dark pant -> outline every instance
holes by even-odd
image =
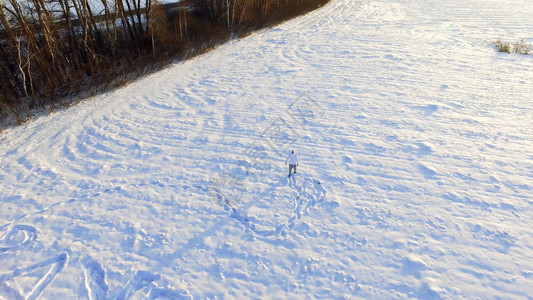
[[[292,169],[294,169],[294,173],[296,173],[296,171],[297,165],[295,165],[289,164],[289,176],[291,173]]]

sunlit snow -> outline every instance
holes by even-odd
[[[497,53],[492,44],[497,39],[533,41],[533,1],[475,0],[397,0],[393,1],[335,0],[320,10],[225,45],[205,55],[174,65],[119,89],[0,133],[0,298],[9,299],[267,299],[408,299],[532,299],[533,279],[533,56]],[[290,150],[295,149],[301,159],[297,175],[288,178],[285,160]]]

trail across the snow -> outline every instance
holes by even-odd
[[[222,46],[206,55],[177,64],[109,93],[0,133],[0,299],[143,299],[220,298],[419,299],[503,298],[530,299],[533,294],[533,72],[533,57],[497,53],[491,43],[498,39],[533,42],[533,1],[482,0],[414,1],[333,0],[330,4],[307,15]],[[284,160],[292,148],[302,159],[296,175],[288,178]]]

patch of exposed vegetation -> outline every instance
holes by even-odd
[[[500,52],[512,54],[517,54],[526,55],[533,54],[533,46],[529,44],[525,43],[523,39],[519,41],[515,42],[510,42],[499,39],[494,43],[498,52]]]

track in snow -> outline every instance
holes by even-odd
[[[0,141],[0,295],[7,298],[41,297],[46,298],[266,298],[274,294],[291,299],[311,294],[318,298],[473,298],[488,295],[503,298],[529,298],[533,275],[531,230],[533,181],[533,132],[531,128],[532,58],[497,54],[490,43],[498,38],[531,41],[532,1],[366,1],[337,0],[312,13],[223,46],[203,56],[176,65],[80,105],[3,132]],[[297,177],[279,179],[286,173],[285,156],[290,148],[296,148],[302,161]]]

